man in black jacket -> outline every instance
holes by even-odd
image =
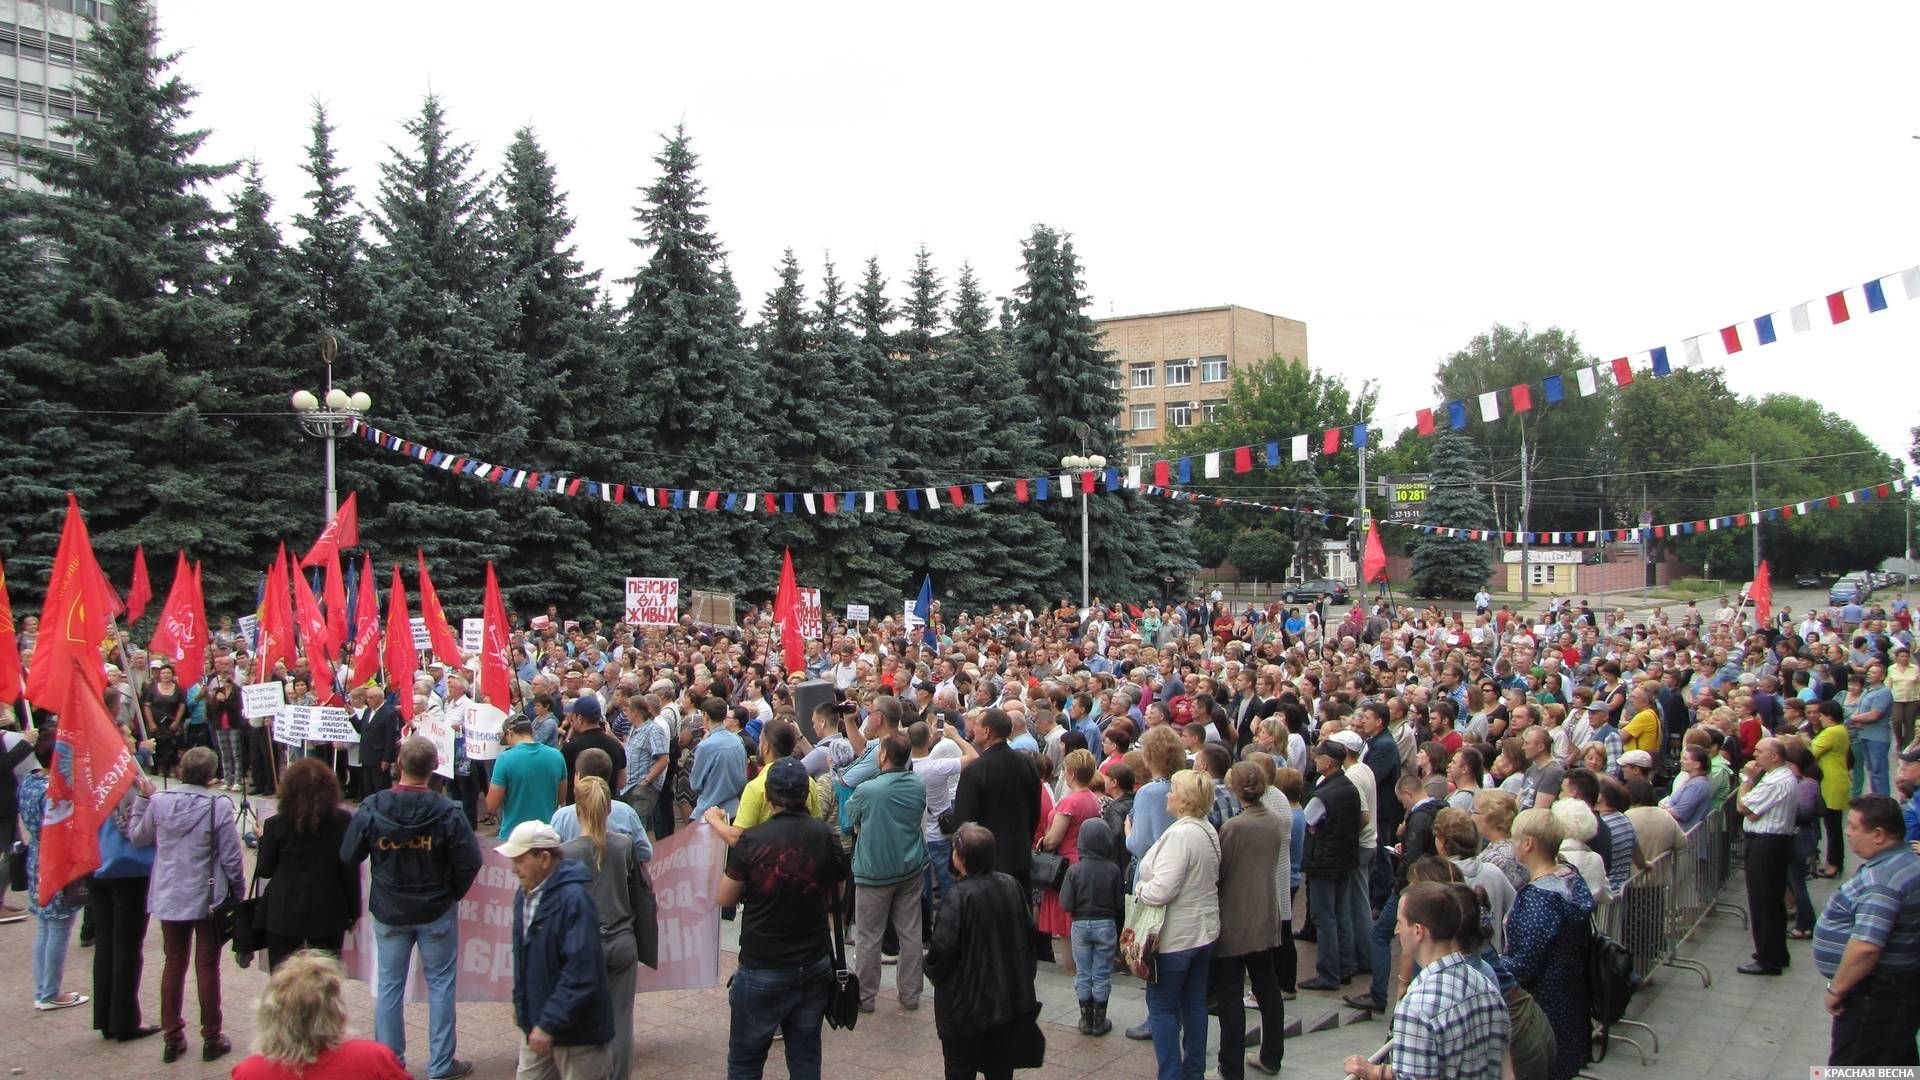
[[[1371,955],[1372,979],[1369,993],[1349,995],[1343,1000],[1351,1006],[1374,1012],[1384,1012],[1387,1006],[1388,974],[1393,968],[1391,960],[1400,897],[1406,886],[1408,867],[1419,858],[1436,853],[1433,835],[1433,820],[1444,804],[1441,799],[1425,792],[1423,780],[1411,775],[1403,775],[1394,787],[1398,803],[1406,809],[1405,826],[1390,893],[1375,922],[1369,937]],[[1444,795],[1445,788],[1443,780],[1439,787]]]
[[[397,693],[388,692],[384,697],[381,704],[366,715],[361,725],[360,767],[362,772],[362,798],[387,789],[392,785],[392,767],[398,756],[403,719],[397,704]],[[378,688],[368,689],[369,696],[378,692]]]
[[[1300,990],[1338,990],[1359,964],[1359,942],[1350,934],[1344,915],[1350,894],[1359,891],[1360,829],[1364,812],[1360,792],[1343,772],[1348,752],[1339,742],[1323,741],[1314,750],[1313,761],[1320,778],[1303,812],[1309,828],[1301,868],[1307,882],[1309,907],[1317,934],[1316,978],[1298,983]]]
[[[971,821],[985,826],[995,836],[995,870],[1011,875],[1024,890],[1030,887],[1032,838],[1038,826],[1040,813],[1039,776],[1030,759],[1006,744],[1012,733],[1012,719],[1003,709],[990,708],[969,724],[971,740],[980,748],[979,758],[962,772],[952,807],[942,821],[942,830],[952,835],[961,824]]]
[[[610,991],[595,903],[588,889],[593,878],[583,862],[563,857],[559,835],[543,821],[522,821],[496,850],[512,860],[513,872],[522,885],[514,904],[514,1018],[526,1038],[519,1055],[517,1076],[545,1080],[601,1080],[611,1069],[610,1045],[615,1033]]]
[[[341,846],[341,860],[354,864],[371,857],[372,883],[368,904],[377,941],[376,1037],[405,1064],[404,993],[414,948],[418,946],[429,993],[430,1045],[429,1080],[452,1080],[472,1073],[473,1062],[455,1060],[454,986],[459,949],[458,901],[468,892],[481,867],[478,843],[460,806],[427,787],[439,760],[433,742],[417,735],[402,742],[399,753],[400,779],[397,785],[364,799],[349,825]]]

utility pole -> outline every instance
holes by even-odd
[[[1761,530],[1757,502],[1757,454],[1750,454],[1750,520],[1752,524],[1752,554],[1754,575],[1758,574],[1761,558]]]
[[[1358,484],[1356,508],[1354,519],[1358,542],[1351,548],[1354,558],[1356,582],[1363,597],[1367,590],[1367,583],[1358,568],[1364,560],[1366,538],[1365,533],[1367,514],[1367,447],[1363,446],[1358,449]]]
[[[1521,582],[1521,597],[1524,609],[1530,598],[1530,585],[1531,569],[1529,559],[1530,496],[1528,456],[1523,414],[1522,413],[1520,443],[1521,488],[1520,499]]]
[[[1650,567],[1652,562],[1651,555],[1650,533],[1642,539],[1642,559],[1643,565],[1642,588],[1643,595],[1648,585],[1648,579],[1651,573]],[[1644,529],[1651,519],[1649,510],[1647,488],[1643,481],[1642,502],[1642,510],[1640,516],[1640,520]]]

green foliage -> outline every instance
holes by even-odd
[[[1230,548],[1229,556],[1244,580],[1279,581],[1287,578],[1296,554],[1294,543],[1283,532],[1267,529],[1247,528],[1240,531],[1235,537]]]
[[[1448,430],[1436,435],[1432,449],[1433,467],[1429,486],[1428,517],[1432,522],[1459,528],[1492,528],[1493,517],[1474,459],[1473,446],[1458,433]],[[1447,598],[1469,598],[1487,581],[1493,566],[1493,546],[1485,541],[1435,535],[1420,535],[1414,543],[1411,573],[1416,595]]]

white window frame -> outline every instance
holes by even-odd
[[[1158,426],[1157,406],[1151,404],[1135,404],[1130,407],[1130,416],[1131,430],[1136,431],[1151,430]],[[1146,422],[1142,423],[1143,417]]]
[[[1540,586],[1554,583],[1556,578],[1556,565],[1549,563],[1528,563],[1529,581],[1530,586]]]
[[[1130,467],[1144,468],[1150,465],[1155,459],[1155,454],[1151,451],[1134,451],[1130,456]]]
[[[1228,357],[1223,356],[1200,357],[1201,383],[1215,383],[1226,382],[1228,378],[1229,366]]]
[[[1155,365],[1151,363],[1137,363],[1130,366],[1131,373],[1129,379],[1129,386],[1133,389],[1151,389],[1156,386]]]
[[[1167,425],[1171,428],[1183,428],[1191,426],[1193,422],[1193,408],[1185,403],[1169,403],[1166,408],[1166,417]]]
[[[1170,360],[1166,362],[1166,386],[1171,387],[1192,385],[1195,377],[1195,362],[1189,358],[1179,360]]]
[[[1224,405],[1224,400],[1216,399],[1200,402],[1200,408],[1201,422],[1211,424],[1215,422],[1218,408]]]

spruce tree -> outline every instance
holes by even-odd
[[[633,279],[620,350],[630,374],[630,393],[652,405],[643,424],[655,486],[700,491],[728,486],[742,493],[770,491],[763,422],[742,404],[765,400],[767,381],[742,329],[738,294],[706,215],[704,186],[695,174],[698,162],[683,126],[667,136],[655,161],[661,170],[635,214],[642,234],[633,241],[649,255]],[[686,585],[765,597],[777,586],[779,553],[768,544],[764,513],[744,514],[687,509],[643,514],[642,561],[649,575],[680,577]]]
[[[505,155],[492,238],[503,283],[505,316],[499,345],[521,370],[530,425],[526,459],[602,482],[627,483],[640,473],[627,459],[634,413],[624,373],[615,354],[609,322],[595,314],[597,272],[584,269],[572,240],[574,225],[552,163],[530,128],[518,129]],[[510,601],[535,609],[557,599],[571,611],[618,611],[624,600],[624,577],[639,571],[623,539],[635,509],[585,497],[564,500],[502,492],[509,507],[542,542],[523,548],[502,588]]]
[[[501,269],[489,247],[492,186],[472,167],[473,147],[455,140],[440,100],[430,94],[405,128],[413,144],[394,148],[382,176],[373,227],[381,240],[368,255],[375,290],[370,315],[356,336],[363,346],[358,370],[335,371],[336,382],[351,380],[375,398],[374,423],[397,434],[461,456],[496,463],[525,461],[528,417],[518,363],[498,346],[506,319]],[[415,546],[423,547],[436,571],[435,584],[450,619],[479,611],[485,560],[497,561],[505,577],[531,532],[520,496],[492,485],[382,452],[356,454],[351,472],[360,495],[363,535],[378,562],[406,561]]]
[[[207,133],[185,128],[194,91],[170,71],[177,57],[159,51],[153,9],[145,0],[128,0],[96,31],[92,69],[81,75],[80,94],[100,112],[61,120],[55,131],[77,144],[73,157],[29,144],[21,148],[28,166],[50,191],[21,194],[27,216],[19,231],[59,253],[42,335],[7,355],[10,379],[32,411],[8,417],[20,447],[8,456],[30,472],[3,480],[9,567],[15,580],[37,590],[57,537],[62,491],[73,490],[86,508],[95,544],[110,570],[140,542],[150,551],[203,547],[213,533],[235,527],[230,510],[238,493],[210,463],[234,460],[233,425],[207,422],[230,401],[219,380],[231,353],[239,314],[220,299],[214,250],[223,240],[224,218],[204,191],[233,172],[233,165],[194,160]],[[239,568],[218,560],[207,568],[210,604],[232,599]]]
[[[1494,517],[1473,458],[1473,444],[1457,433],[1447,429],[1434,438],[1428,501],[1422,517],[1429,523],[1465,529],[1492,529]],[[1492,545],[1485,541],[1421,533],[1412,544],[1412,574],[1415,592],[1423,597],[1468,598],[1484,585],[1493,569]]]
[[[874,489],[898,489],[899,512],[887,513],[877,499],[876,542],[886,541],[897,555],[898,577],[879,600],[888,607],[915,590],[921,577],[929,571],[923,528],[938,529],[938,523],[928,526],[918,513],[909,512],[904,489],[913,484],[905,470],[918,466],[916,420],[926,414],[931,401],[931,369],[925,364],[915,364],[907,358],[915,344],[929,349],[938,323],[938,300],[924,306],[919,318],[920,330],[892,331],[901,314],[886,294],[887,282],[877,258],[869,257],[851,304],[852,325],[858,336],[856,350],[874,401],[874,431],[884,442],[891,471],[873,476],[867,483]],[[937,279],[929,270],[919,283],[929,292],[937,289]]]
[[[29,371],[51,369],[57,362],[46,349],[45,337],[55,317],[55,282],[51,265],[30,235],[28,197],[13,189],[0,187],[0,403],[9,435],[0,439],[0,504],[9,508],[0,518],[0,552],[4,552],[8,586],[18,612],[24,598],[39,593],[52,557],[52,543],[33,543],[36,534],[57,532],[59,521],[55,508],[65,506],[61,490],[48,474],[48,447],[31,441],[26,433],[38,429],[60,429],[73,422],[43,398],[38,387],[23,380]]]
[[[1017,290],[1017,313],[1011,339],[1028,396],[1040,414],[1041,443],[1046,459],[1055,465],[1062,456],[1086,454],[1106,457],[1110,468],[1125,469],[1125,444],[1115,426],[1123,398],[1112,377],[1110,353],[1100,348],[1070,241],[1043,224],[1023,244],[1025,279]],[[1144,599],[1162,594],[1164,576],[1185,577],[1194,570],[1192,546],[1182,512],[1132,493],[1097,492],[1088,498],[1091,593],[1107,601]],[[1080,507],[1057,494],[1036,508],[1055,524],[1069,551],[1080,544]],[[1079,599],[1079,568],[1070,557],[1054,582],[1055,594]],[[1084,443],[1078,432],[1084,424],[1087,434]]]
[[[324,105],[315,101],[306,160],[302,167],[314,185],[306,192],[307,207],[292,220],[302,235],[290,254],[291,265],[301,284],[300,302],[321,329],[335,338],[339,362],[351,370],[359,370],[359,349],[349,334],[367,317],[371,291],[367,268],[362,216],[355,208],[355,187],[345,180],[347,169],[337,163],[332,143],[333,130]]]
[[[918,253],[901,314],[906,324],[894,339],[894,356],[890,361],[893,444],[898,456],[894,477],[901,488],[899,523],[905,534],[901,557],[910,584],[931,573],[936,596],[960,609],[976,610],[991,582],[976,574],[976,553],[969,549],[982,538],[984,521],[975,509],[952,506],[946,489],[957,478],[970,477],[955,455],[973,453],[984,432],[986,418],[972,387],[963,385],[945,365],[941,337],[945,291],[924,247]],[[862,299],[878,295],[880,281],[876,262],[870,260]],[[937,506],[928,506],[928,488],[938,494]]]

